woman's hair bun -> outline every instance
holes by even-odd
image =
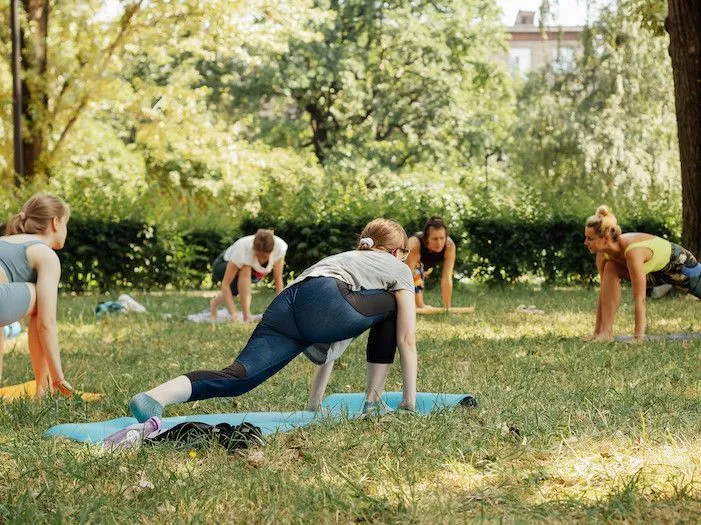
[[[596,213],[596,215],[601,217],[605,217],[611,215],[612,215],[612,213],[610,207],[606,205],[601,205],[597,208]]]

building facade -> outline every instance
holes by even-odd
[[[508,35],[508,55],[500,55],[495,58],[505,63],[513,76],[525,76],[529,71],[540,68],[550,63],[556,68],[570,68],[574,62],[575,56],[582,50],[581,39],[583,26],[556,27],[552,26],[541,27],[534,24],[535,11],[519,11],[514,25],[506,28]]]

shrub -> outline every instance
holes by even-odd
[[[130,288],[149,290],[172,286],[178,288],[199,288],[208,283],[212,260],[241,234],[252,234],[260,227],[271,228],[289,244],[285,272],[297,274],[323,257],[356,247],[359,232],[372,217],[364,217],[311,224],[301,224],[263,217],[243,221],[240,231],[224,233],[217,230],[201,229],[183,232],[130,219],[115,221],[74,217],[70,221],[68,243],[59,253],[62,263],[62,288],[76,292]],[[543,276],[548,282],[589,282],[597,276],[594,259],[583,246],[583,219],[579,217],[540,218],[504,217],[484,218],[469,215],[456,224],[451,224],[451,236],[458,246],[457,274],[490,282],[507,283],[516,281],[525,275]],[[636,219],[622,224],[624,231],[646,231],[678,242],[678,235],[662,222],[649,219]],[[410,234],[421,229],[425,218],[419,217],[406,226]]]

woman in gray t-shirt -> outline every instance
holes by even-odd
[[[415,312],[413,280],[409,268],[402,262],[408,254],[406,233],[399,223],[385,219],[375,219],[364,228],[357,250],[330,256],[313,265],[272,301],[244,348],[232,364],[222,370],[190,372],[133,397],[129,405],[132,415],[142,422],[153,416],[160,416],[166,405],[215,397],[238,396],[254,388],[279,371],[296,356],[303,352],[317,364],[326,363],[329,349],[339,342],[350,340],[369,329],[367,354],[369,367],[366,403],[377,403],[397,347],[399,348],[403,377],[403,408],[413,410],[415,406],[417,366],[415,335]],[[315,378],[312,396],[322,396],[331,367],[323,367]]]

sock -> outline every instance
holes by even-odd
[[[132,415],[141,423],[143,423],[151,417],[156,416],[161,417],[163,412],[163,406],[147,394],[142,392],[134,396],[129,403],[129,409]]]

